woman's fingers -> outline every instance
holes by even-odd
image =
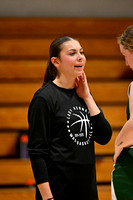
[[[115,151],[114,158],[114,163],[115,165],[118,157],[121,153],[123,149],[123,147],[119,148],[118,147]]]

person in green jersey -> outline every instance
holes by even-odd
[[[132,200],[133,198],[133,171],[132,173],[133,167],[133,82],[131,82],[128,89],[128,95],[129,99],[127,107],[127,120],[117,137],[115,143],[114,165],[114,169],[112,173],[112,188],[111,186],[112,192],[112,200]],[[125,58],[125,62],[127,66],[129,66],[132,71],[133,69],[133,26],[129,26],[124,32],[118,39],[118,43],[120,48],[120,51]]]

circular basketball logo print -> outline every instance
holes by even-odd
[[[92,136],[93,130],[93,129],[92,125],[89,119],[89,114],[88,110],[84,108],[79,106],[76,106],[71,109],[68,110],[67,117],[67,128],[69,135],[71,138],[77,145],[84,146],[90,143],[90,140]]]

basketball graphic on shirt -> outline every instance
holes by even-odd
[[[87,109],[79,106],[75,106],[68,110],[67,115],[67,128],[69,135],[71,138],[77,145],[84,146],[90,143],[90,140],[92,136],[93,130],[93,128],[89,118],[89,113]]]

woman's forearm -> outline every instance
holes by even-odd
[[[124,125],[116,139],[115,144],[117,146],[122,146],[123,148],[128,147],[132,145],[133,145],[133,119],[129,119]]]
[[[100,113],[100,110],[96,104],[91,94],[89,94],[88,97],[84,98],[84,100],[87,106],[90,113],[90,116],[92,116],[96,115]]]
[[[44,182],[46,183],[42,183],[37,185],[42,196],[42,199],[45,200],[49,199],[53,197],[49,184],[49,182]]]
[[[131,119],[127,121],[124,125],[117,137],[115,141],[115,149],[114,160],[114,164],[116,164],[116,161],[118,157],[124,148],[127,148],[133,145],[133,120]]]

